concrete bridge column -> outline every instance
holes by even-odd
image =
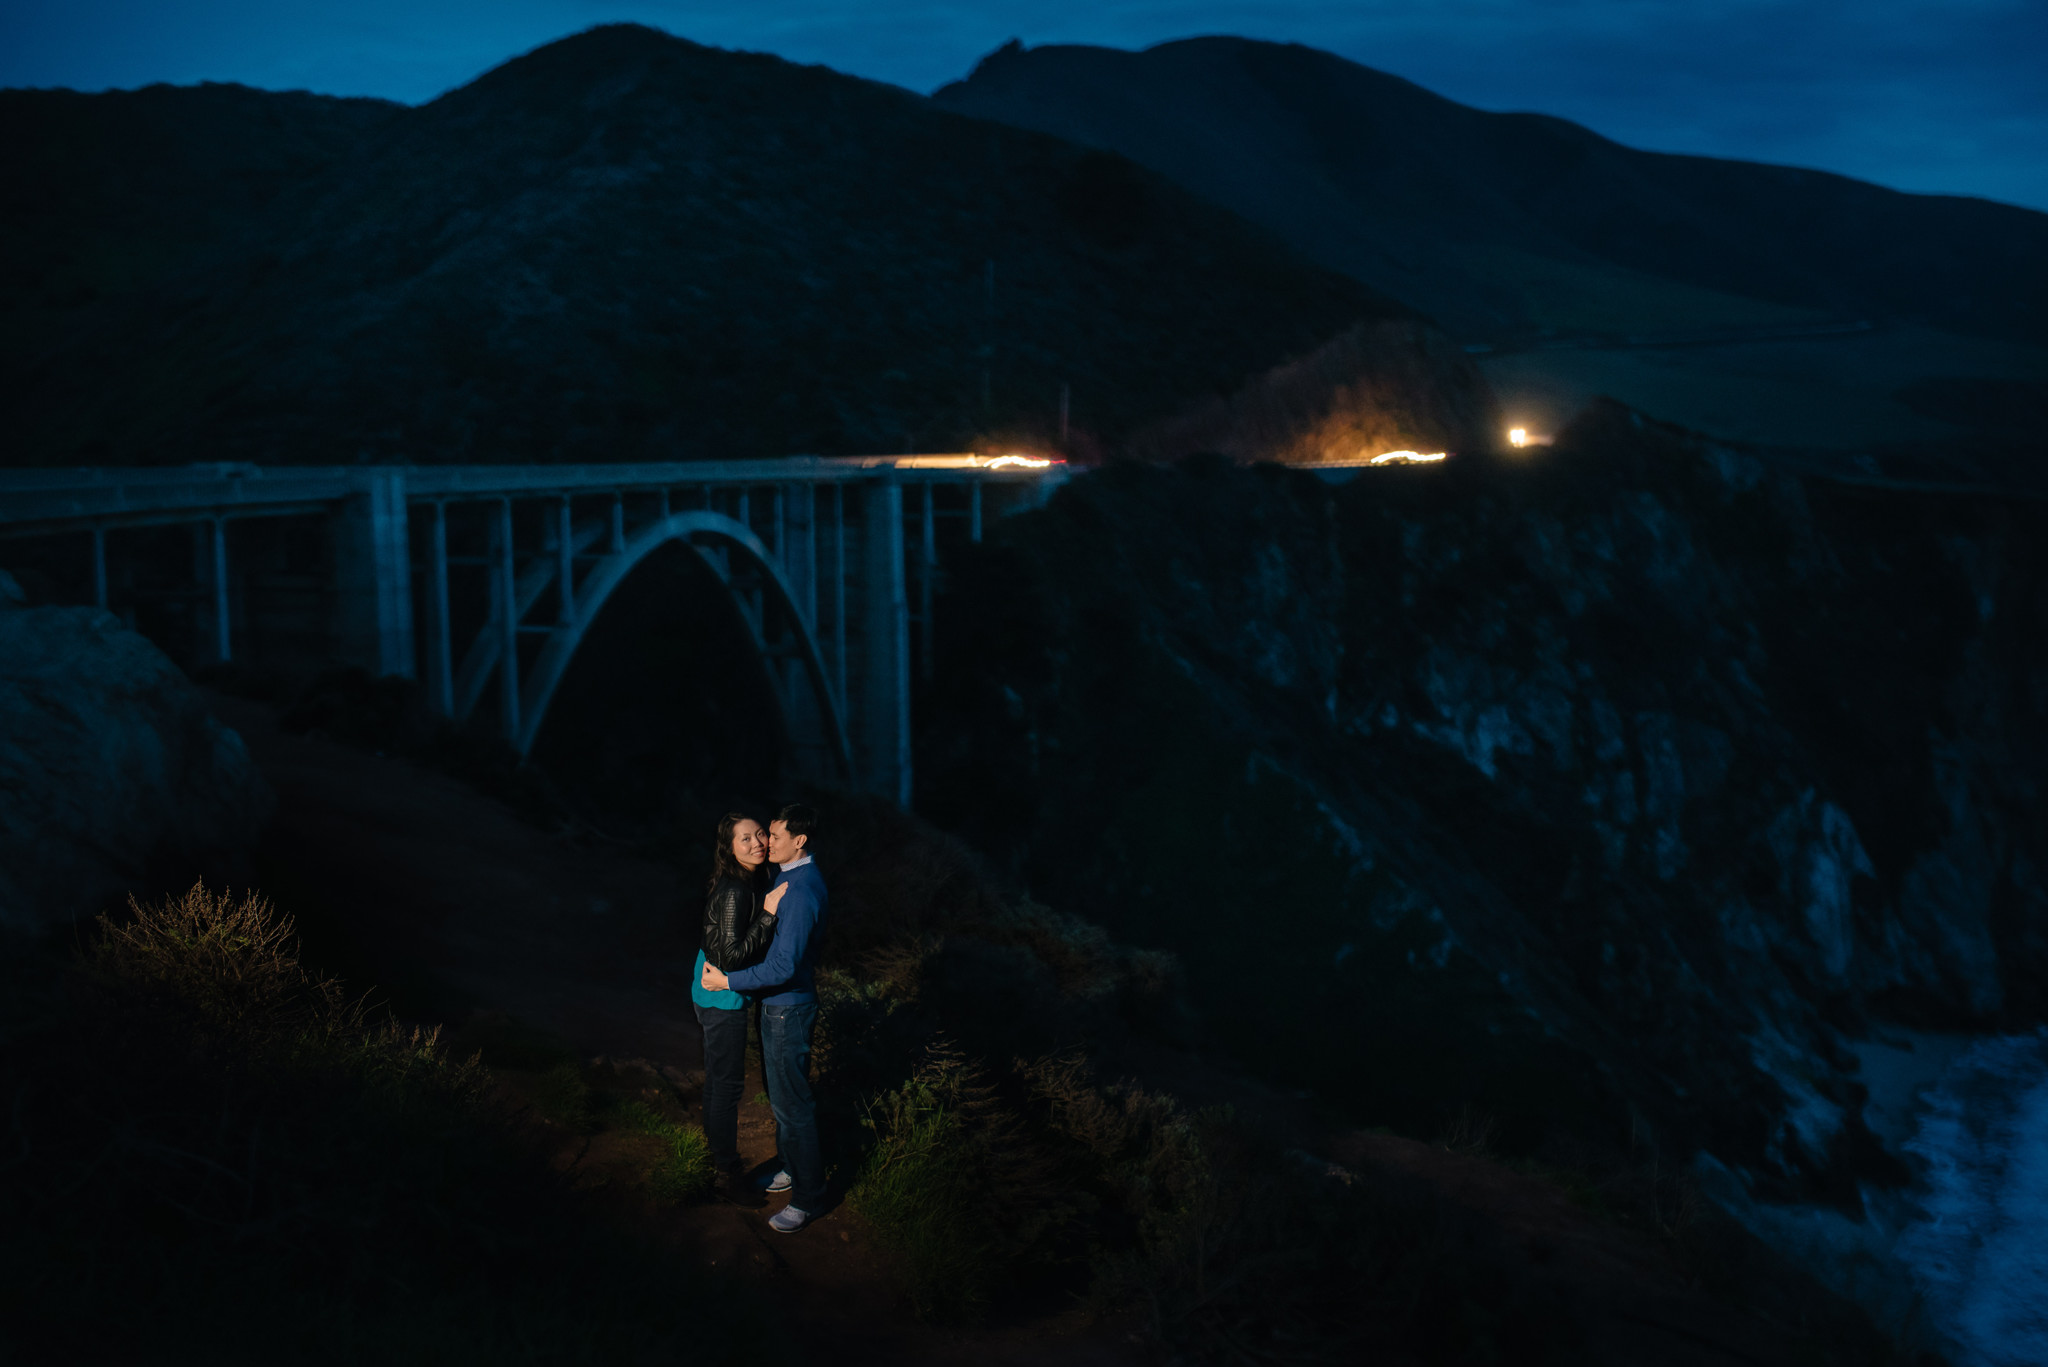
[[[774,550],[791,595],[792,605],[802,622],[802,628],[815,638],[818,629],[816,544],[814,522],[815,500],[813,485],[806,483],[776,486],[774,502],[775,512],[775,535]],[[802,664],[794,654],[778,659],[778,681],[785,697],[794,700],[801,691]]]
[[[336,599],[335,639],[339,657],[376,675],[413,676],[415,672],[409,544],[404,472],[395,468],[363,471],[360,490],[345,500],[335,518],[333,533]]]
[[[852,716],[849,689],[847,611],[847,557],[846,484],[836,483],[831,486],[831,557],[826,575],[827,598],[832,622],[831,665],[835,692],[842,715],[850,720]]]
[[[892,475],[866,484],[863,490],[862,636],[864,661],[857,702],[852,711],[859,785],[909,806],[912,798],[911,697],[909,606],[906,580],[902,487]]]
[[[231,660],[231,602],[225,519],[216,515],[193,525],[194,577],[200,589],[193,618],[196,629],[194,645],[195,658],[205,663],[224,664]],[[96,577],[103,572],[96,564]]]
[[[807,627],[815,632],[818,622],[818,553],[816,519],[816,487],[809,482],[789,485],[778,501],[782,511],[778,521],[777,550],[798,611],[802,614]]]
[[[519,608],[517,586],[516,537],[510,497],[499,500],[491,525],[489,556],[491,567],[491,625],[499,638],[500,723],[505,739],[516,747],[522,734],[520,667],[518,652]]]
[[[450,617],[449,566],[446,506],[443,501],[432,502],[428,563],[429,583],[427,597],[429,616],[427,639],[429,700],[434,712],[445,717],[454,717],[453,625]]]

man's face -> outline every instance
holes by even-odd
[[[776,820],[770,824],[768,842],[768,857],[771,862],[780,865],[790,863],[799,857],[807,840],[806,836],[791,836],[784,821]]]

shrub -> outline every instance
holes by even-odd
[[[1106,1217],[1097,1223],[1092,1298],[1101,1309],[1135,1308],[1144,1315],[1151,1337],[1183,1359],[1204,1362],[1352,1362],[1369,1349],[1413,1339],[1412,1312],[1431,1272],[1413,1252],[1429,1244],[1435,1212],[1425,1200],[1380,1198],[1362,1191],[1348,1175],[1288,1158],[1251,1137],[1228,1107],[1188,1113],[1171,1097],[1123,1084],[1099,1085],[1084,1057],[1068,1054],[1017,1064],[1037,1113],[1051,1132],[1069,1145],[1069,1162],[1100,1202]]]
[[[109,979],[180,1002],[211,1025],[230,1030],[274,1029],[291,1021],[323,1027],[345,1012],[337,984],[312,977],[300,964],[292,919],[277,914],[266,900],[251,891],[238,897],[196,884],[181,897],[150,905],[129,898],[130,919],[121,923],[102,913],[87,958]]]
[[[931,1046],[913,1077],[871,1103],[863,1122],[876,1139],[849,1195],[849,1203],[910,1260],[910,1297],[920,1316],[945,1321],[973,1320],[987,1309],[999,1279],[1021,1264],[1045,1258],[1054,1237],[1077,1212],[1073,1195],[1054,1180],[1051,1162],[1030,1137],[1020,1116],[1001,1100],[993,1084],[955,1048],[942,1041]]]

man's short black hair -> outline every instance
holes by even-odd
[[[783,806],[774,820],[783,823],[788,834],[793,837],[810,837],[814,835],[818,822],[817,813],[813,807],[804,803],[793,803]]]

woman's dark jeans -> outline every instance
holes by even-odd
[[[741,1162],[737,1147],[738,1111],[744,1091],[747,1037],[747,1013],[745,1009],[725,1009],[698,1005],[694,1007],[702,1030],[705,1069],[704,1100],[704,1129],[715,1162],[721,1170],[737,1167]]]
[[[816,1002],[761,1006],[762,1052],[769,1096],[776,1123],[780,1157],[793,1182],[789,1203],[808,1214],[822,1212],[826,1189],[815,1102],[809,1078],[812,1035],[818,1011]]]

